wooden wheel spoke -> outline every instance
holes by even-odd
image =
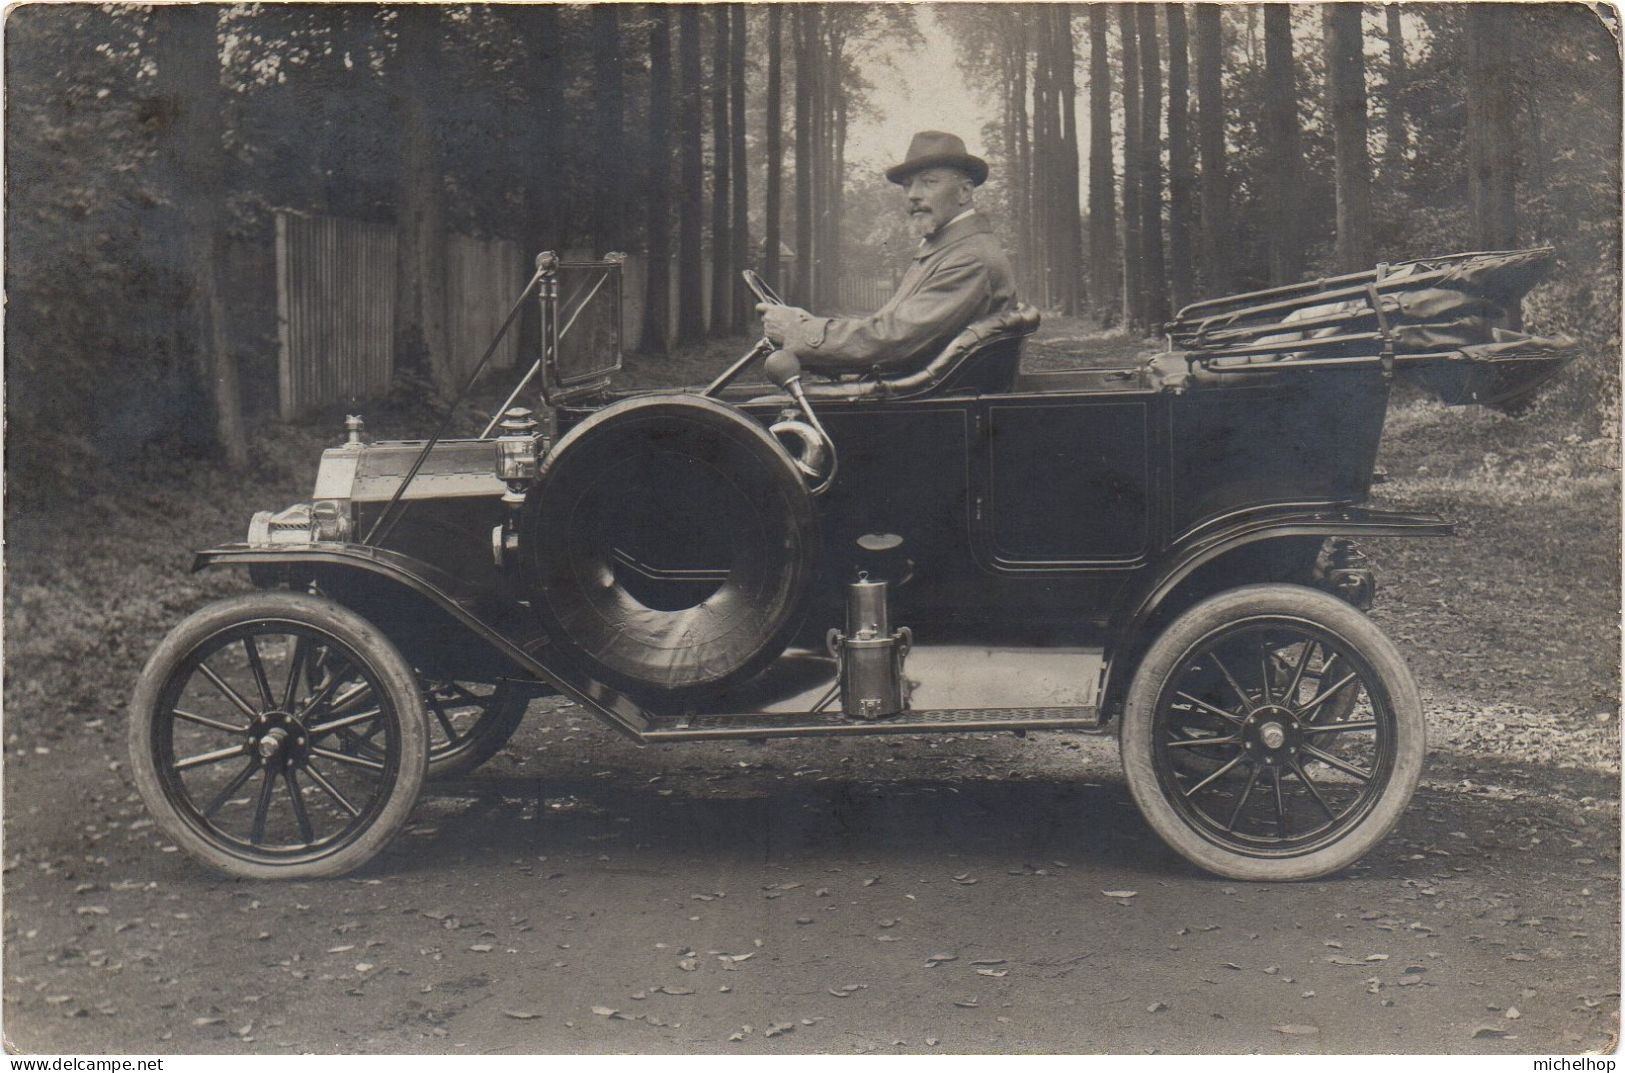
[[[248,727],[235,726],[204,716],[178,708],[174,708],[170,710],[172,715],[183,720],[214,729],[234,734],[242,734],[247,732]]]
[[[1251,767],[1247,782],[1225,826],[1226,832],[1233,832],[1244,806],[1254,787],[1258,778],[1260,767],[1254,763]]]
[[[1375,721],[1350,721],[1323,725],[1309,725],[1302,728],[1302,732],[1306,735],[1315,735],[1372,730],[1378,730],[1379,724]]]
[[[1272,653],[1268,637],[1259,638],[1259,646],[1261,703],[1267,705],[1273,703],[1270,687],[1270,681],[1272,673]]]
[[[352,817],[360,816],[359,810],[311,764],[307,762],[305,770],[323,791]]]
[[[264,840],[269,810],[276,783],[275,777],[269,768],[266,768],[259,797],[257,802],[250,839],[251,844],[258,845]]]
[[[293,812],[300,831],[301,838],[306,845],[312,844],[315,840],[313,828],[305,806],[295,772],[290,768],[283,771],[283,779],[290,798]]]
[[[1324,799],[1316,785],[1310,778],[1301,765],[1296,759],[1290,759],[1289,764],[1293,771],[1325,814],[1329,820],[1335,820],[1337,815]]]
[[[276,706],[271,689],[257,644],[252,635],[245,635],[242,640],[247,660],[253,674],[261,705],[263,710],[270,710]]]
[[[1256,707],[1253,702],[1218,656],[1216,651],[1209,651],[1208,657],[1224,678],[1227,683],[1241,700],[1244,708],[1247,712],[1251,712]]]
[[[258,718],[259,712],[228,683],[205,662],[200,661],[197,666],[200,673],[210,682],[241,712],[251,720]]]
[[[1372,776],[1372,772],[1360,768],[1332,754],[1305,743],[1302,748],[1303,753],[1345,773],[1364,781],[1369,781]]]
[[[1285,805],[1283,797],[1280,771],[1278,767],[1271,769],[1273,786],[1273,797],[1277,820],[1279,837],[1284,838],[1288,837],[1288,829]]]
[[[461,739],[439,699],[429,696],[429,705],[437,721],[445,731],[450,744],[457,744]]]
[[[307,727],[307,733],[313,739],[329,734],[354,725],[376,719],[383,712],[379,707],[348,715]]]
[[[306,636],[296,636],[294,650],[291,656],[281,704],[284,711],[292,711],[294,699],[298,691],[305,667],[311,642]]]
[[[1302,680],[1313,655],[1319,646],[1319,641],[1310,640],[1305,643],[1303,651],[1294,669],[1291,681],[1283,695],[1284,703],[1290,706],[1295,703]]]
[[[240,772],[222,788],[203,810],[202,815],[207,819],[211,819],[214,815],[248,780],[259,766],[251,759]]]
[[[338,752],[323,748],[311,747],[311,753],[337,762],[362,768],[376,772],[382,772],[385,766],[382,762]]]
[[[1176,691],[1175,696],[1194,704],[1208,713],[1223,719],[1236,726],[1241,726],[1244,720],[1236,714],[1226,711],[1204,701],[1184,691]]]
[[[1321,689],[1312,700],[1303,707],[1297,710],[1296,715],[1301,719],[1309,715],[1337,693],[1358,677],[1357,672],[1350,672],[1331,687]]]
[[[236,745],[192,756],[176,761],[174,765],[175,771],[182,771],[204,765],[220,762],[238,756],[244,755],[249,751],[246,744],[240,743]]]
[[[1242,740],[1239,736],[1220,736],[1182,739],[1166,742],[1167,748],[1185,748],[1203,746],[1220,746],[1241,744]]]
[[[1188,798],[1227,773],[1240,763],[1244,759],[1244,755],[1238,753],[1238,755],[1184,792],[1184,796]]]

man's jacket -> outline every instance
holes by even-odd
[[[923,241],[894,294],[881,309],[866,317],[804,317],[787,332],[783,348],[797,356],[808,369],[830,372],[863,372],[877,367],[888,372],[905,372],[922,367],[970,323],[1010,307],[1015,301],[1012,269],[984,217],[977,214],[957,218]]]

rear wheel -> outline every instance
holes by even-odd
[[[1170,846],[1197,865],[1228,878],[1278,881],[1314,878],[1344,868],[1368,852],[1398,822],[1419,780],[1425,745],[1424,717],[1415,685],[1396,648],[1359,612],[1327,594],[1293,585],[1259,585],[1218,594],[1184,613],[1154,642],[1137,671],[1126,701],[1121,738],[1123,764],[1131,791],[1145,818]]]
[[[423,783],[428,755],[428,734],[421,692],[411,669],[386,637],[358,615],[332,602],[301,593],[263,592],[221,601],[188,617],[165,638],[146,665],[130,705],[130,736],[133,778],[157,825],[186,852],[224,872],[247,878],[302,878],[338,875],[356,868],[374,856],[406,822]]]

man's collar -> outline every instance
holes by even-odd
[[[959,214],[930,235],[924,238],[913,256],[915,260],[922,259],[939,250],[948,244],[970,235],[986,232],[992,230],[972,207]]]

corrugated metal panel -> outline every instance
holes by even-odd
[[[395,227],[279,210],[275,222],[279,413],[289,420],[326,405],[380,395],[387,390],[393,375],[396,268]],[[504,241],[448,236],[445,295],[449,346],[453,367],[459,377],[471,371],[527,279],[516,244]],[[517,360],[517,335],[511,332],[491,360],[496,367],[512,367]]]

